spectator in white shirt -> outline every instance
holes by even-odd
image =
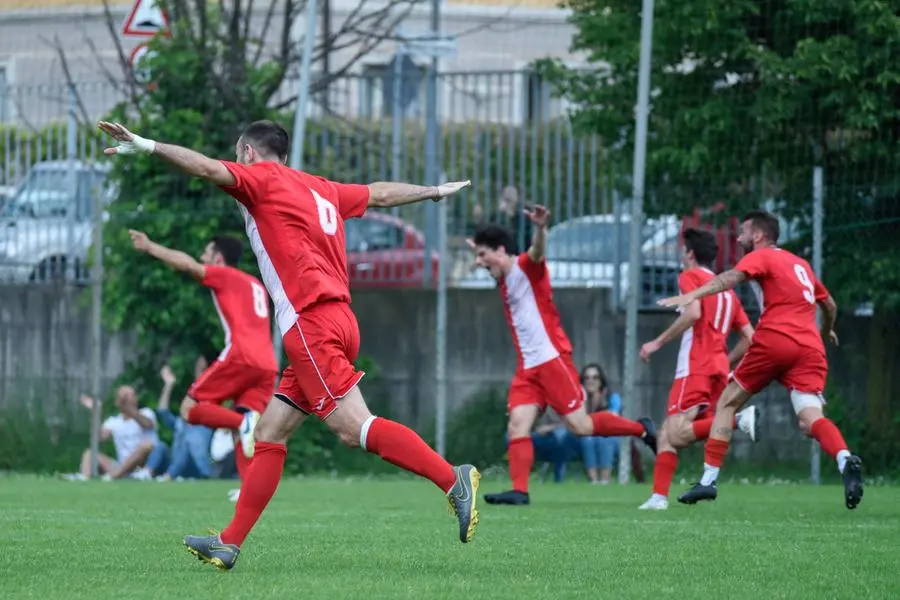
[[[98,459],[100,473],[107,475],[113,480],[125,477],[144,465],[153,448],[160,443],[156,430],[157,426],[156,415],[151,408],[139,408],[137,395],[133,387],[125,385],[118,388],[115,395],[115,404],[120,414],[111,416],[103,422],[100,432],[100,440],[105,441],[112,438],[116,454],[115,459],[100,453]],[[91,465],[90,450],[85,450],[82,456],[80,468],[80,478],[89,478],[91,474]],[[82,405],[89,409],[93,409],[95,399],[83,394],[80,399]]]

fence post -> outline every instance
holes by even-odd
[[[66,185],[70,200],[69,208],[66,212],[67,236],[67,249],[64,265],[56,264],[61,271],[60,275],[63,281],[71,281],[78,275],[74,265],[76,257],[73,252],[75,244],[75,231],[77,208],[78,185],[76,168],[77,152],[77,131],[78,127],[76,90],[73,84],[69,83],[67,93],[66,157],[67,161],[67,178]]]
[[[90,388],[94,403],[92,407],[91,432],[91,477],[96,478],[99,474],[99,466],[98,462],[101,413],[101,371],[102,367],[101,340],[102,331],[101,324],[101,317],[103,270],[103,230],[104,220],[103,215],[105,208],[102,199],[102,193],[100,187],[92,186],[92,229],[94,262],[91,272],[91,343]]]
[[[446,373],[447,351],[446,329],[447,323],[447,202],[439,202],[437,206],[438,233],[437,246],[438,256],[436,330],[436,416],[435,424],[436,436],[436,450],[441,456],[446,457],[446,423],[447,409],[446,404],[447,388]],[[425,268],[431,271],[431,256],[426,256]]]
[[[634,157],[632,180],[633,192],[632,196],[629,250],[629,278],[627,304],[624,366],[624,397],[623,414],[629,418],[636,418],[637,317],[641,280],[641,234],[643,218],[643,206],[649,103],[654,0],[643,0],[641,15],[641,38],[635,130]],[[631,469],[630,437],[621,437],[621,443],[618,479],[623,484],[628,482]]]
[[[822,166],[815,166],[813,172],[813,268],[817,278],[822,279],[823,275],[823,248],[824,190],[824,175]],[[821,469],[820,446],[816,440],[811,440],[810,477],[813,484],[820,484]],[[817,320],[821,321],[821,312],[817,310]]]

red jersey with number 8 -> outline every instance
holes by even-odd
[[[272,372],[277,372],[277,366],[272,345],[268,298],[262,284],[254,277],[236,268],[225,266],[215,266],[209,265],[204,267],[204,275],[201,284],[210,289],[213,301],[224,331],[225,339],[225,346],[217,359],[260,368]]]
[[[275,306],[276,321],[283,335],[296,323],[299,312],[315,304],[330,301],[350,302],[350,297],[343,221],[349,218],[361,217],[367,208],[369,197],[369,186],[334,182],[270,161],[247,165],[222,161],[235,178],[235,185],[221,188],[238,201],[244,218],[250,245],[257,258],[262,278]]]
[[[769,247],[752,251],[741,259],[734,269],[743,272],[750,280],[762,313],[756,328],[754,340],[761,335],[779,334],[788,337],[802,347],[814,349],[824,355],[825,349],[816,321],[817,302],[826,300],[830,293],[817,278],[809,264],[801,258],[785,250]]]

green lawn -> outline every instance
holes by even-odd
[[[223,573],[196,560],[181,547],[181,535],[226,525],[233,507],[225,498],[228,482],[165,484],[145,482],[79,483],[0,476],[0,598],[78,599],[177,598],[257,599],[508,598],[517,600],[578,598],[641,599],[831,599],[900,598],[900,488],[870,487],[859,510],[846,511],[839,487],[723,485],[718,502],[687,508],[676,504],[664,513],[645,514],[635,508],[649,493],[649,486],[589,486],[583,483],[534,485],[531,507],[482,507],[481,525],[472,544],[461,545],[441,494],[427,483],[408,480],[378,481],[295,480],[283,482],[260,525],[247,541],[235,570]],[[503,481],[485,481],[481,490],[500,490]]]

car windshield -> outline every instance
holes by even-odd
[[[615,263],[617,259],[621,262],[627,260],[630,235],[629,222],[618,223],[619,252],[617,257],[616,248],[616,223],[600,221],[565,222],[549,230],[547,240],[547,257],[551,260]],[[642,234],[644,242],[653,234],[653,227],[645,225]]]
[[[26,180],[18,189],[15,195],[3,208],[2,214],[7,217],[28,216],[41,216],[60,211],[65,212],[65,204],[69,197],[67,190],[69,189],[68,172],[62,169],[43,169],[39,170],[32,170]]]

